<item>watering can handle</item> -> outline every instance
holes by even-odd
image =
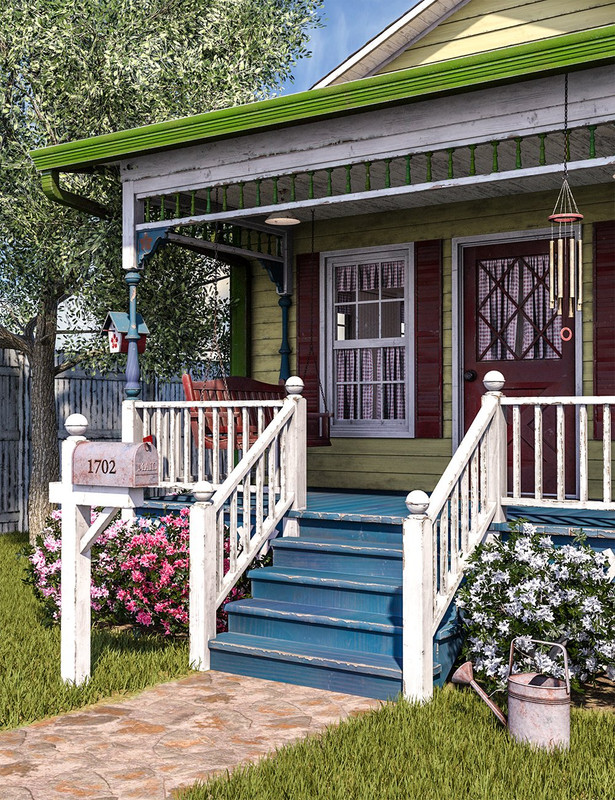
[[[562,644],[555,642],[549,642],[541,640],[531,639],[529,640],[535,643],[558,647],[562,650],[564,661],[564,666],[566,686],[567,694],[570,695],[570,681],[566,648]],[[509,661],[509,674],[512,674],[513,656],[515,643],[518,637],[511,641]]]

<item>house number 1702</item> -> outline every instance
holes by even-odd
[[[105,474],[116,474],[116,464],[114,459],[106,460],[108,459],[88,459],[89,467],[89,474],[98,474],[99,472]]]

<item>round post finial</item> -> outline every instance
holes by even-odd
[[[75,412],[67,417],[64,424],[66,430],[70,436],[84,436],[88,428],[88,419],[83,415]]]
[[[412,490],[407,496],[405,502],[408,509],[411,514],[423,514],[427,511],[429,504],[429,497],[426,492],[419,490]]]
[[[211,482],[207,481],[200,481],[195,484],[192,489],[192,494],[196,502],[210,502],[215,492],[215,488]]]
[[[501,391],[503,388],[505,383],[505,379],[502,373],[496,370],[491,370],[485,374],[483,381],[486,391]]]
[[[302,394],[304,387],[304,382],[300,377],[296,376],[292,376],[286,380],[285,385],[286,390],[289,395],[294,396],[298,396]]]

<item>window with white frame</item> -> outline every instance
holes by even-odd
[[[411,355],[411,287],[412,269],[411,248],[404,246],[392,248],[372,248],[351,252],[325,254],[323,265],[324,277],[322,284],[327,288],[325,301],[327,386],[329,410],[333,412],[331,431],[334,436],[382,436],[413,435],[412,414],[413,359]]]

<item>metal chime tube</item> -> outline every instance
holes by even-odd
[[[555,274],[554,251],[554,242],[552,237],[549,244],[549,287],[550,307],[552,310],[555,306]]]
[[[583,287],[583,260],[582,249],[583,243],[581,237],[577,240],[578,256],[578,267],[577,271],[578,279],[577,304],[577,310],[582,311]]]
[[[569,240],[569,305],[568,316],[573,318],[574,312],[575,285],[576,279],[575,281],[576,276],[575,263],[576,249],[574,235]]]
[[[559,316],[562,314],[564,279],[563,245],[564,243],[562,238],[558,238],[557,243],[557,288],[558,308],[557,312]]]

